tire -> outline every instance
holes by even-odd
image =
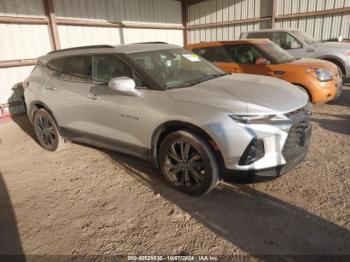
[[[35,111],[33,119],[33,124],[35,133],[40,146],[49,151],[56,151],[63,146],[64,142],[60,135],[55,121],[49,113],[44,109],[42,108]]]
[[[334,64],[337,66],[339,78],[343,81],[344,81],[344,76],[342,68],[337,64]]]
[[[168,183],[169,183],[181,192],[191,195],[203,195],[208,193],[215,188],[219,181],[219,170],[216,158],[214,153],[207,141],[206,141],[196,134],[181,130],[172,133],[165,137],[160,146],[159,155],[159,161],[161,170]]]

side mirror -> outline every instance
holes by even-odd
[[[141,95],[139,91],[135,89],[135,85],[136,87],[134,80],[128,77],[122,76],[124,77],[119,77],[113,78],[109,81],[108,85],[110,89],[115,91],[129,95],[141,96],[139,95]]]
[[[255,62],[256,65],[265,65],[269,64],[269,62],[266,58],[262,57],[258,57]]]

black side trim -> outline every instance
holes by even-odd
[[[281,166],[278,166],[270,168],[258,170],[232,170],[226,169],[222,171],[223,173],[223,178],[229,180],[232,178],[239,176],[240,177],[258,176],[269,177],[277,177],[281,175],[284,167],[284,165],[279,165]]]
[[[69,128],[61,127],[61,135],[68,140],[86,143],[99,147],[128,154],[147,160],[149,160],[150,153],[150,149],[144,147],[138,146],[121,141],[100,136],[80,131],[74,130]]]

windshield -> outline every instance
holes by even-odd
[[[310,45],[319,43],[320,41],[316,39],[312,38],[314,37],[309,36],[301,31],[295,30],[296,31],[291,31],[296,37]]]
[[[278,64],[290,62],[296,59],[295,58],[295,57],[274,43],[272,42],[269,42],[265,43],[259,43],[255,45],[262,50],[266,55],[274,64]]]
[[[179,47],[178,49],[152,51],[129,54],[132,60],[136,62],[147,73],[165,89],[171,88],[191,86],[210,79],[221,76],[226,74],[226,73],[211,63],[199,56]]]

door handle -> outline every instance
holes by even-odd
[[[47,84],[46,87],[46,89],[51,90],[56,90],[57,88],[52,84]]]
[[[88,93],[87,97],[90,99],[95,100],[96,100],[100,97],[97,95],[92,93]]]
[[[311,52],[315,52],[315,50],[311,48],[310,48],[306,50],[306,52],[311,53]]]
[[[236,69],[229,69],[228,72],[231,73],[237,73],[238,70]]]

